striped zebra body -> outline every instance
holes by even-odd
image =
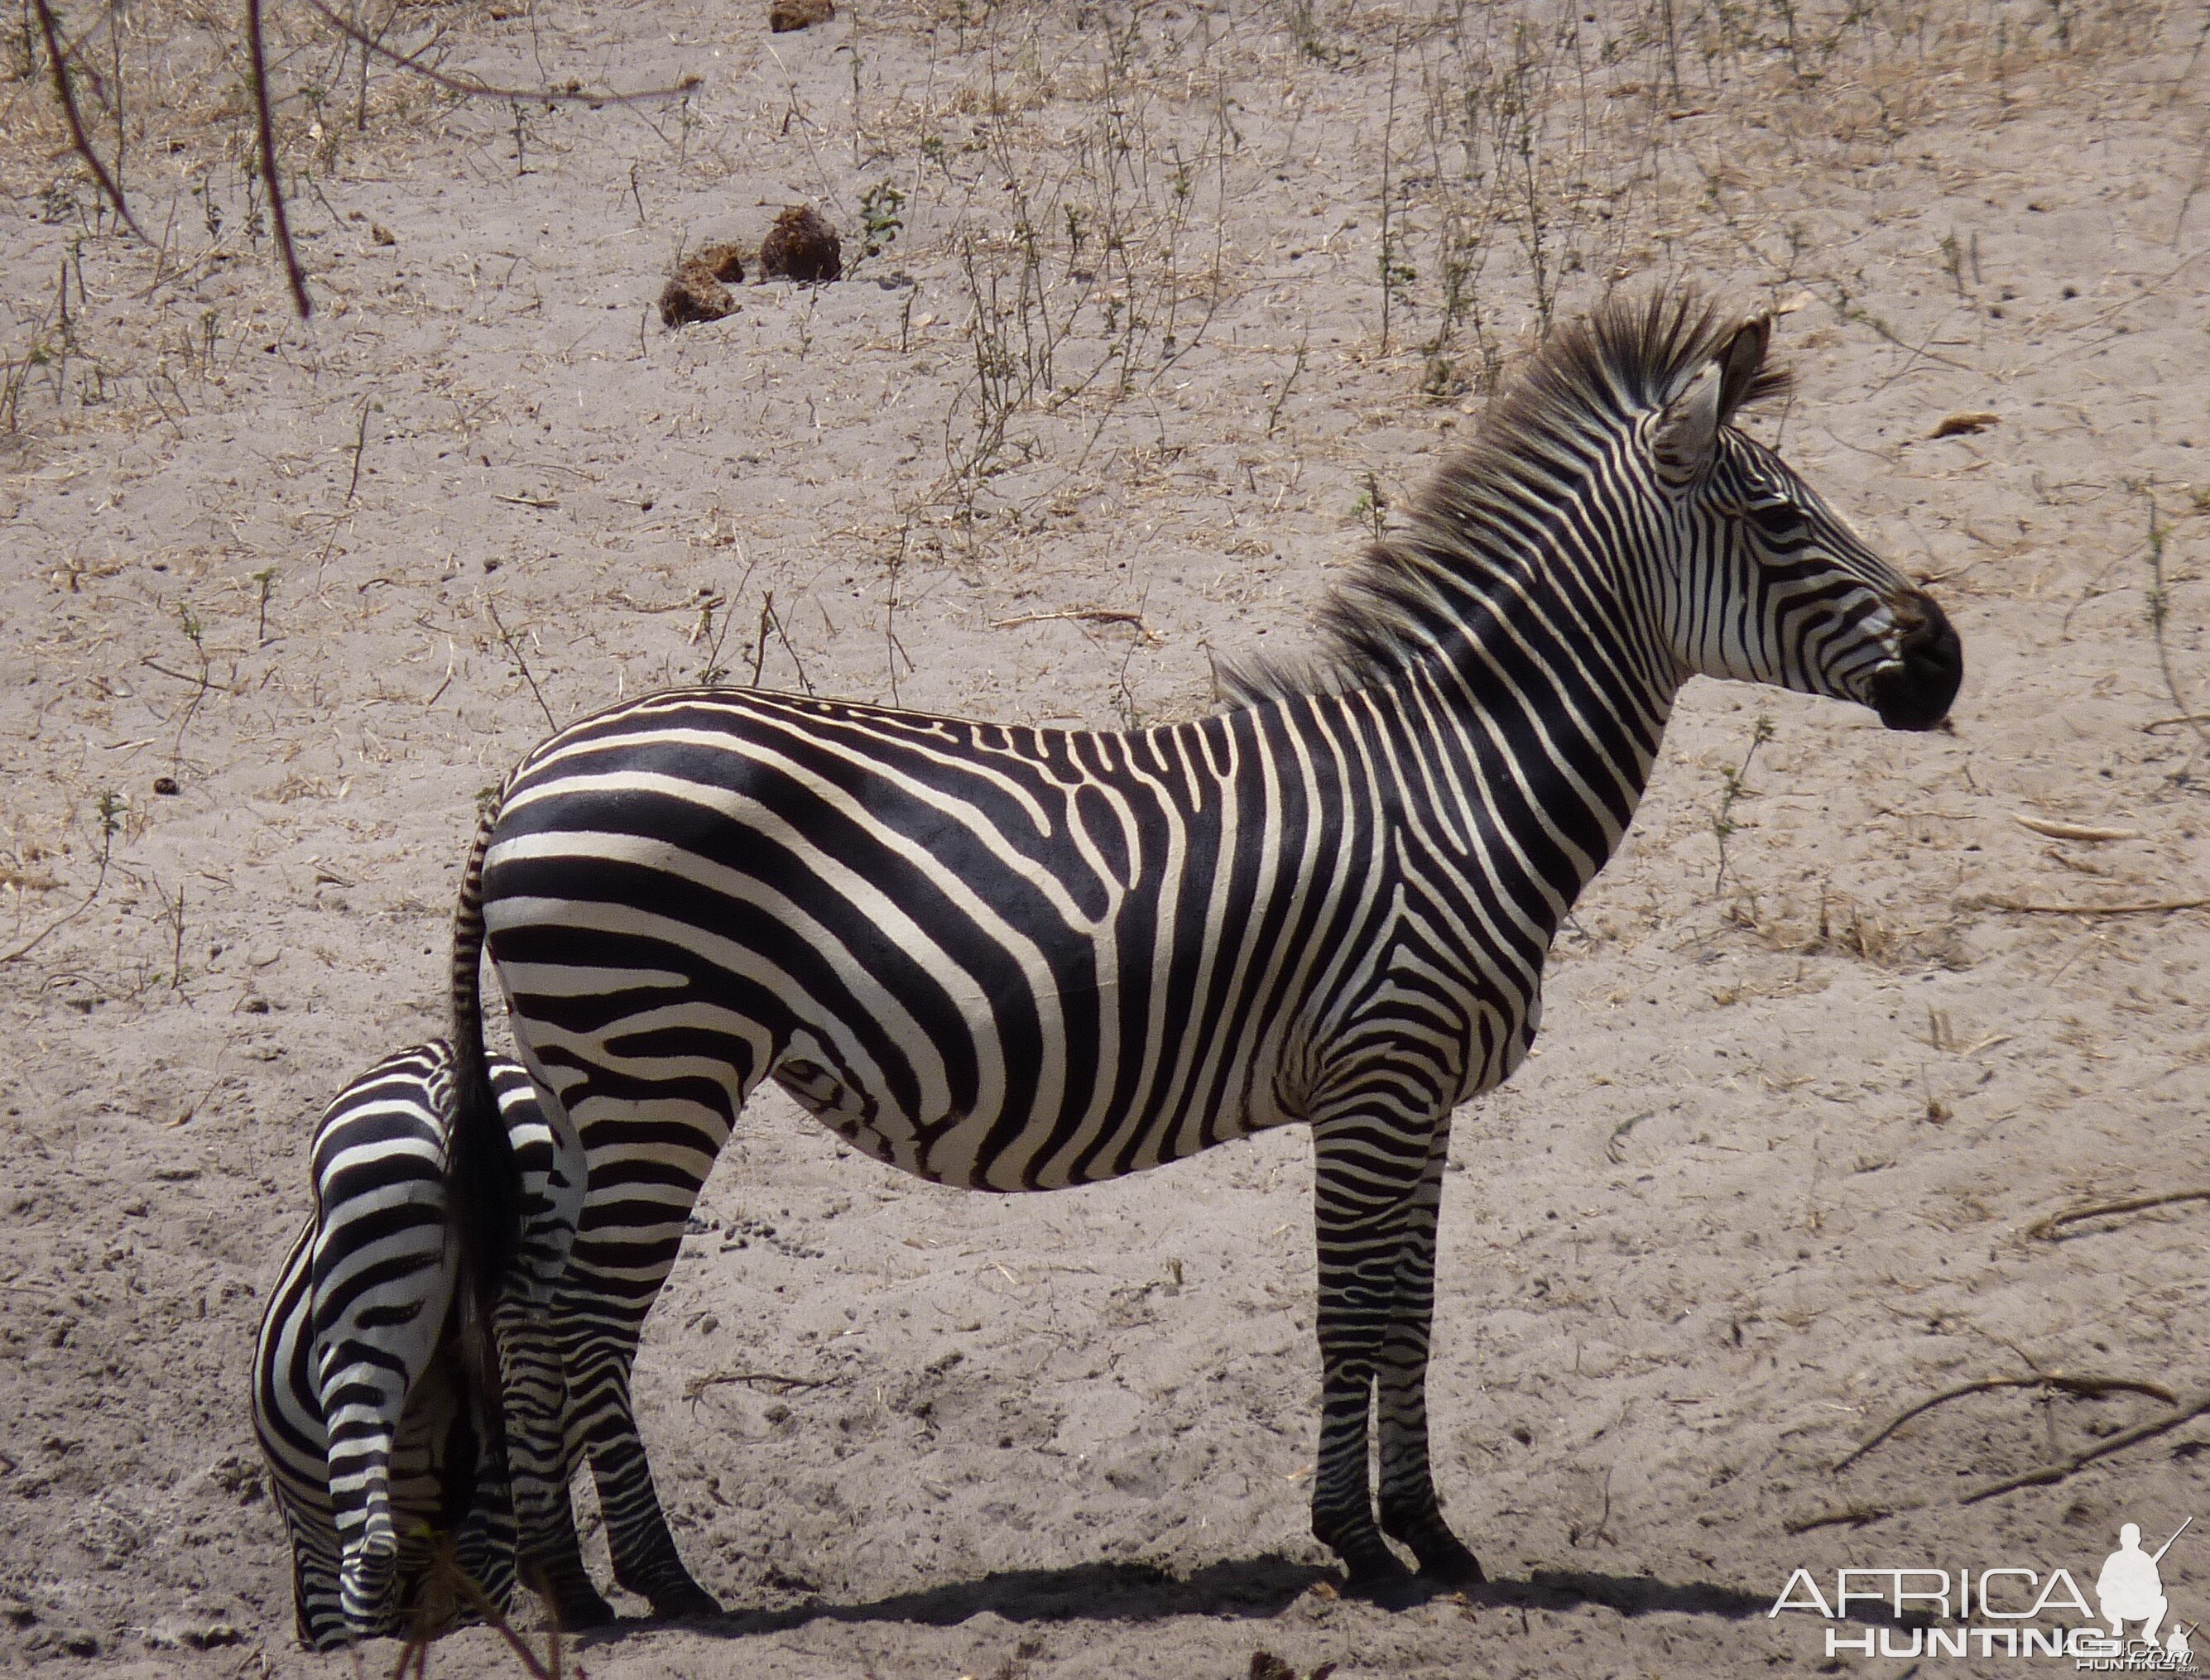
[[[476,839],[456,935],[456,1035],[475,1031],[476,957],[486,940],[525,1058],[588,1152],[586,1209],[549,1326],[598,1482],[618,1578],[668,1615],[710,1608],[668,1537],[631,1412],[627,1382],[643,1318],[678,1251],[685,1216],[751,1090],[770,1077],[853,1146],[935,1182],[999,1191],[1046,1189],[1125,1175],[1284,1123],[1313,1129],[1323,1406],[1313,1526],[1364,1585],[1403,1577],[1385,1532],[1441,1578],[1476,1581],[1479,1566],[1443,1521],[1428,1467],[1424,1390],[1437,1214],[1452,1108],[1516,1069],[1537,1028],[1542,965],[1557,925],[1627,829],[1681,683],[1695,671],[1762,680],[1872,705],[1893,727],[1928,728],[1945,714],[1961,667],[1947,623],[1771,455],[1725,422],[1762,388],[1763,322],[1726,334],[1681,299],[1565,334],[1413,510],[1408,530],[1375,546],[1330,612],[1332,661],[1310,677],[1259,672],[1236,710],[1128,735],[1011,728],[788,696],[702,689],[650,696],[570,726],[522,763]],[[549,1494],[522,1518],[524,1564],[575,1617],[594,1609],[562,1504]],[[1379,1413],[1379,1522],[1367,1467],[1369,1420]]]
[[[498,1416],[456,1329],[456,1271],[448,1237],[447,1144],[453,1107],[453,1053],[440,1040],[392,1055],[347,1087],[323,1113],[311,1147],[315,1205],[268,1300],[257,1350],[252,1418],[293,1549],[296,1615],[301,1642],[318,1651],[400,1629],[421,1606],[435,1532],[453,1535],[456,1562],[503,1608],[514,1586],[516,1533]],[[518,1250],[524,1276],[543,1297],[565,1265],[583,1186],[583,1159],[572,1136],[547,1123],[527,1072],[498,1059],[486,1071],[518,1174]]]

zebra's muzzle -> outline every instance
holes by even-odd
[[[1872,704],[1884,726],[1893,730],[1923,731],[1936,727],[1946,717],[1960,685],[1963,668],[1960,641],[1944,614],[1933,599],[1914,589],[1897,598],[1893,611],[1901,631],[1896,659],[1875,672],[1870,682]]]

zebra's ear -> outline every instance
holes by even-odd
[[[1720,360],[1708,363],[1660,413],[1651,434],[1651,449],[1660,472],[1672,483],[1684,485],[1701,476],[1714,457],[1718,431],[1723,418],[1724,375]]]
[[[1749,317],[1736,332],[1718,359],[1722,376],[1719,412],[1722,421],[1729,419],[1749,396],[1763,366],[1772,332],[1772,316],[1762,313]]]

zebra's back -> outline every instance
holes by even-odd
[[[1120,1176],[1295,1117],[1312,1081],[1313,999],[1352,996],[1374,978],[1354,973],[1395,912],[1381,828],[1351,795],[1370,749],[1348,714],[1265,707],[1131,736],[1003,727],[723,689],[658,695],[575,725],[534,753],[510,782],[486,859],[483,901],[492,954],[516,996],[517,1027],[559,1090],[572,1068],[619,1069],[653,1093],[697,1144],[699,1178],[752,1085],[770,1075],[854,1146],[918,1176],[980,1189],[1044,1189]]]

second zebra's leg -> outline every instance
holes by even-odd
[[[1426,1167],[1409,1205],[1401,1231],[1393,1309],[1380,1353],[1377,1385],[1380,1525],[1383,1532],[1414,1551],[1423,1575],[1456,1587],[1480,1584],[1485,1578],[1475,1555],[1454,1535],[1443,1517],[1432,1478],[1425,1394],[1433,1310],[1437,1222],[1450,1137],[1447,1113],[1434,1127]]]
[[[569,1406],[559,1341],[552,1333],[547,1308],[510,1294],[500,1301],[495,1311],[504,1401],[506,1470],[516,1539],[515,1572],[521,1581],[546,1600],[556,1625],[569,1632],[607,1625],[616,1620],[614,1610],[597,1591],[583,1563],[569,1488],[576,1456],[567,1438]]]
[[[1396,1311],[1405,1231],[1430,1158],[1427,1127],[1392,1111],[1367,1109],[1313,1122],[1318,1290],[1317,1329],[1323,1368],[1322,1410],[1313,1501],[1313,1532],[1342,1558],[1353,1588],[1371,1592],[1405,1582],[1410,1574],[1393,1553],[1375,1520],[1368,1466],[1369,1422],[1376,1377]]]

